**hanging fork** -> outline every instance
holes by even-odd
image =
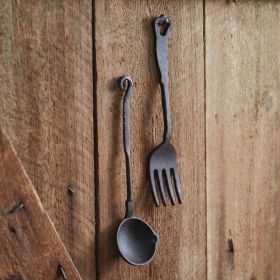
[[[172,205],[175,205],[175,198],[172,181],[173,181],[176,194],[179,203],[182,204],[182,197],[176,159],[176,152],[174,146],[170,143],[172,132],[170,107],[169,103],[168,82],[168,38],[171,28],[172,23],[170,19],[163,15],[161,15],[155,19],[153,24],[155,40],[155,51],[157,64],[160,76],[160,84],[163,110],[164,124],[163,142],[151,152],[149,159],[149,177],[153,198],[156,206],[159,206],[159,201],[156,184],[158,186],[159,192],[163,205],[166,206],[166,198],[164,184],[164,177],[166,184],[166,188]]]

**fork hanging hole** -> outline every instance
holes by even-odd
[[[159,29],[161,36],[166,36],[167,33],[170,26],[170,23],[166,21],[162,21],[164,22],[159,22]]]

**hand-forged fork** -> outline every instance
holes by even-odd
[[[170,142],[172,133],[171,126],[171,118],[169,102],[168,83],[168,36],[171,30],[172,21],[163,14],[155,19],[153,24],[155,39],[155,49],[157,65],[160,75],[160,81],[162,102],[164,121],[164,127],[163,142],[152,151],[149,160],[149,177],[154,201],[157,207],[159,204],[159,200],[156,187],[158,185],[160,196],[165,207],[166,205],[166,197],[164,187],[164,180],[165,182],[166,188],[170,198],[172,205],[175,205],[175,198],[173,190],[173,184],[177,196],[178,202],[182,204],[182,197],[176,160],[176,150]]]

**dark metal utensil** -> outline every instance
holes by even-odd
[[[164,206],[166,206],[166,197],[164,187],[164,180],[172,205],[175,205],[175,198],[173,190],[172,181],[174,182],[174,186],[179,203],[182,204],[182,197],[176,160],[176,152],[174,146],[170,143],[172,132],[170,107],[169,103],[168,82],[168,36],[171,30],[172,21],[164,15],[161,15],[154,20],[153,24],[155,40],[155,47],[156,59],[160,77],[161,94],[164,120],[164,127],[163,142],[152,151],[149,160],[149,177],[154,201],[157,206],[159,206],[159,200],[156,188],[156,180],[159,187],[159,192]]]
[[[120,87],[122,90],[126,90],[123,103],[123,131],[124,147],[126,163],[127,192],[126,209],[125,219],[120,223],[117,233],[117,243],[119,251],[123,258],[130,264],[138,266],[144,265],[150,262],[155,255],[159,239],[158,235],[154,231],[147,223],[140,219],[133,216],[133,205],[132,182],[131,174],[130,151],[130,135],[129,120],[130,122],[129,113],[129,99],[132,93],[132,80],[129,76],[125,76],[120,79]]]

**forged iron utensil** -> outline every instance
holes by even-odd
[[[182,197],[176,160],[176,152],[174,146],[170,143],[172,132],[170,107],[169,103],[168,82],[168,38],[171,28],[172,23],[170,19],[163,15],[161,15],[154,20],[153,24],[155,40],[155,52],[157,64],[160,76],[160,81],[162,102],[164,122],[164,127],[163,142],[152,151],[149,160],[149,177],[154,201],[157,206],[159,206],[159,200],[156,187],[158,182],[159,192],[164,206],[166,206],[166,197],[164,189],[164,180],[172,205],[175,205],[175,198],[172,185],[173,180],[178,201],[181,205],[182,201]]]
[[[129,113],[129,99],[132,93],[132,80],[129,76],[125,76],[120,79],[120,88],[126,91],[123,102],[123,139],[126,164],[127,194],[125,219],[120,223],[117,233],[117,243],[120,254],[130,264],[138,266],[144,265],[150,262],[155,255],[159,239],[158,235],[154,231],[147,223],[137,217],[133,217],[133,205],[132,182],[131,174],[130,151],[130,135],[129,120],[130,122]]]

